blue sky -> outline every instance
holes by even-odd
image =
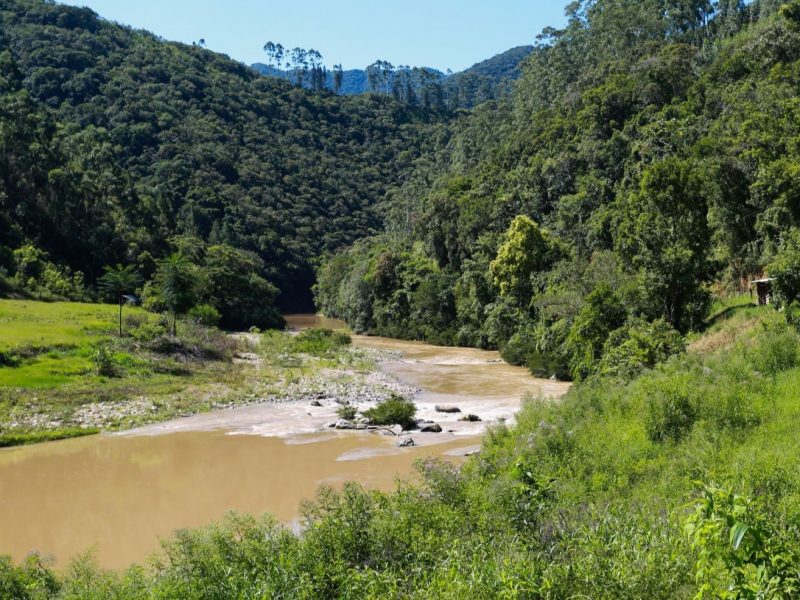
[[[326,64],[340,63],[346,68],[362,68],[376,59],[385,59],[396,65],[405,64],[458,71],[511,47],[531,43],[546,25],[558,26],[564,23],[563,8],[569,0],[313,0],[276,2],[272,0],[66,0],[67,4],[88,6],[105,18],[138,28],[146,29],[166,39],[189,43],[204,38],[209,48],[246,63],[267,62],[261,49],[266,41],[280,42],[286,47],[315,48],[323,54]]]

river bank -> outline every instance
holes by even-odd
[[[301,377],[296,365],[297,379],[286,381],[281,395],[244,406],[232,406],[113,433],[0,450],[0,487],[6,510],[0,512],[0,554],[8,553],[20,561],[31,551],[39,551],[61,569],[76,555],[91,550],[99,566],[116,569],[141,560],[158,549],[158,539],[170,536],[175,529],[198,527],[219,519],[230,509],[256,514],[268,512],[287,525],[299,518],[301,501],[312,498],[320,485],[340,486],[346,481],[355,481],[371,489],[394,490],[397,479],[414,479],[414,463],[431,456],[457,463],[480,447],[480,434],[493,423],[512,422],[524,396],[547,399],[564,392],[567,384],[533,379],[525,370],[504,364],[495,353],[459,348],[441,348],[413,342],[354,336],[350,345],[332,362],[321,361]],[[414,431],[397,435],[383,431],[342,431],[329,427],[341,402],[350,402],[364,409],[394,392],[414,398],[419,418],[440,424],[442,433]],[[241,366],[255,373],[270,373],[275,356],[252,346],[240,351]],[[288,319],[295,330],[320,323],[316,318],[306,316]],[[436,404],[450,404],[461,413],[436,412]],[[469,413],[481,417],[481,422],[461,421]],[[413,447],[400,443],[413,438]]]
[[[229,433],[289,437],[328,430],[338,419],[337,410],[347,403],[362,413],[395,392],[414,401],[420,426],[435,424],[441,427],[441,432],[407,431],[394,433],[399,438],[412,438],[415,444],[426,445],[445,442],[449,436],[478,437],[490,426],[501,422],[512,423],[524,397],[544,400],[560,397],[569,389],[569,383],[533,378],[527,370],[504,363],[497,352],[467,348],[441,347],[419,342],[355,335],[350,352],[365,353],[375,365],[375,370],[363,373],[346,370],[329,369],[286,389],[281,396],[247,406],[235,406],[128,430],[123,435],[148,435],[223,430]],[[291,332],[310,327],[322,326],[343,329],[346,325],[340,321],[307,315],[291,315],[286,318]],[[388,433],[381,428],[372,432],[382,434]]]

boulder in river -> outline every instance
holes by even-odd
[[[479,422],[483,420],[477,415],[473,414],[472,414],[467,414],[459,419],[459,421],[466,422]]]
[[[415,441],[411,438],[409,437],[402,440],[398,443],[398,447],[410,447],[415,446]]]
[[[423,432],[442,433],[442,428],[439,424],[435,423],[430,423],[432,424],[427,424],[421,427],[420,431]]]
[[[459,413],[462,411],[458,407],[450,405],[435,405],[435,411],[442,413]]]
[[[339,419],[329,426],[338,429],[357,429],[359,426],[345,419]]]
[[[310,405],[314,407],[321,407],[322,405],[322,404],[319,400],[315,400],[311,402]]]

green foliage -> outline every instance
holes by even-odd
[[[251,326],[266,328],[282,325],[283,321],[276,307],[276,302],[279,290],[258,274],[264,270],[264,263],[258,256],[226,245],[213,245],[206,250],[203,272],[208,284],[200,295],[211,305],[215,307],[223,317],[221,321],[222,326],[231,329],[246,329]]]
[[[90,358],[93,365],[94,371],[98,375],[106,377],[114,377],[117,373],[116,361],[113,353],[109,346],[105,344],[100,344],[93,348]]]
[[[529,366],[533,372],[575,379],[587,378],[599,369],[607,348],[600,341],[630,318],[666,324],[683,334],[704,329],[710,304],[710,288],[719,281],[730,290],[763,271],[790,228],[800,225],[798,205],[798,108],[794,100],[800,69],[800,35],[791,24],[791,5],[778,14],[781,2],[690,2],[665,8],[655,0],[616,0],[610,4],[583,1],[570,4],[564,28],[545,30],[525,64],[511,100],[480,106],[454,125],[447,145],[425,161],[389,197],[386,232],[322,263],[316,298],[327,314],[344,318],[355,330],[499,349],[508,360]],[[654,362],[635,340],[606,362],[606,369],[632,372]],[[428,279],[441,307],[434,326],[419,326],[415,284]],[[623,310],[593,319],[583,311],[589,296],[601,283],[610,286]],[[378,287],[371,278],[382,251],[393,252]],[[399,255],[405,251],[416,254],[413,263]],[[680,347],[670,342],[661,345],[668,352]]]
[[[416,422],[414,418],[416,411],[416,406],[412,401],[393,393],[390,397],[380,402],[374,407],[362,412],[374,425],[399,425],[406,430],[412,429],[416,427]]]
[[[67,266],[54,264],[47,259],[47,254],[39,248],[31,244],[26,244],[13,251],[13,266],[15,287],[41,299],[67,299],[81,301],[88,300],[84,274],[80,271],[74,272]]]
[[[218,310],[214,306],[207,304],[201,304],[193,307],[188,311],[187,316],[191,321],[207,327],[215,327],[219,324],[221,316]]]
[[[327,355],[340,348],[351,344],[351,340],[350,336],[344,333],[322,328],[313,328],[302,331],[292,339],[292,349],[297,352],[321,356]]]
[[[773,279],[774,293],[779,304],[790,305],[800,298],[800,229],[792,228],[784,233],[778,252],[768,266],[769,272]]]
[[[98,287],[113,297],[119,304],[119,334],[121,338],[123,332],[122,309],[125,294],[131,294],[142,280],[132,265],[125,266],[118,264],[115,266],[108,266],[104,267],[104,273],[98,281]]]
[[[269,283],[252,282],[269,297],[265,304],[307,308],[315,258],[351,243],[381,226],[377,205],[391,185],[402,180],[420,156],[440,144],[444,112],[406,105],[387,96],[345,97],[294,88],[290,83],[262,76],[242,64],[202,48],[167,42],[149,33],[123,27],[86,10],[40,0],[12,0],[0,14],[3,39],[0,49],[0,125],[8,153],[2,185],[4,202],[0,225],[1,246],[17,250],[30,244],[46,253],[22,264],[18,285],[34,295],[83,296],[77,272],[85,274],[85,283],[93,286],[106,264],[133,264],[146,280],[153,276],[155,261],[181,249],[171,243],[177,238],[196,238],[208,246],[225,245],[256,256],[259,262],[254,274]],[[53,261],[63,276],[40,281],[43,261]],[[254,322],[263,315],[244,314],[230,318]],[[246,311],[256,310],[249,299]],[[32,273],[37,289],[30,287]]]
[[[30,554],[20,566],[14,566],[8,557],[0,556],[0,597],[18,600],[42,600],[53,597],[61,590],[56,577],[42,558],[37,554]]]
[[[490,266],[490,272],[494,283],[499,289],[501,297],[511,297],[519,306],[524,306],[532,295],[531,278],[534,273],[544,268],[548,249],[546,238],[532,220],[524,215],[520,215],[513,220],[498,251],[497,256]]]
[[[159,290],[159,295],[165,305],[173,314],[172,334],[177,335],[177,314],[184,313],[193,306],[197,297],[198,282],[196,269],[189,260],[179,253],[175,253],[159,261],[154,280]]]
[[[98,287],[102,290],[106,292],[121,303],[122,301],[121,296],[125,294],[129,294],[134,292],[137,286],[141,283],[141,279],[136,271],[134,266],[130,265],[125,266],[118,264],[115,266],[104,266],[104,273],[98,280]]]
[[[800,593],[800,578],[798,574],[800,554],[770,522],[770,516],[760,500],[743,497],[728,490],[707,486],[702,491],[694,512],[687,520],[685,529],[697,556],[696,568],[697,599],[712,598],[738,599],[751,598],[790,598]]]
[[[68,439],[90,435],[99,433],[99,429],[90,427],[62,427],[62,428],[40,431],[32,431],[0,433],[0,447],[6,447],[39,443],[64,439]]]
[[[565,342],[567,351],[572,358],[571,370],[573,379],[579,380],[586,377],[594,371],[596,362],[602,357],[604,346],[610,334],[624,324],[627,314],[620,297],[606,284],[602,284],[586,297],[584,305],[575,319]]]
[[[337,408],[337,417],[350,421],[353,421],[357,415],[357,408],[350,404],[344,404]]]
[[[663,443],[668,441],[679,442],[690,433],[697,416],[696,411],[690,399],[677,390],[661,390],[650,396],[647,403],[648,411],[645,426],[648,438],[654,442]]]
[[[661,319],[650,323],[640,319],[634,319],[610,334],[604,344],[602,356],[596,371],[603,376],[629,379],[644,369],[650,368],[672,356],[681,353],[685,348],[685,342],[681,335]]]

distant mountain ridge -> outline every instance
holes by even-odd
[[[425,72],[431,80],[424,84],[413,83],[415,89],[418,93],[424,85],[439,85],[444,101],[449,108],[469,108],[483,101],[497,97],[507,89],[510,82],[517,79],[521,74],[520,64],[535,50],[533,45],[515,47],[479,62],[462,71],[454,73],[446,73],[430,67],[402,68],[395,70],[386,86],[387,93],[391,92],[394,79],[398,73]],[[368,68],[363,69],[350,69],[342,71],[342,80],[338,93],[342,95],[357,95],[374,91],[370,82]],[[296,81],[296,71],[292,69],[282,69],[263,63],[254,63],[250,67],[263,75],[292,81]],[[334,71],[325,71],[325,88],[335,90]],[[310,83],[303,86],[310,87]]]

